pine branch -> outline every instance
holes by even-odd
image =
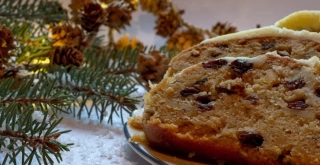
[[[25,62],[30,63],[33,59],[42,60],[48,59],[50,49],[52,48],[48,36],[49,33],[48,24],[52,25],[58,22],[63,21],[67,21],[68,19],[67,11],[63,9],[61,4],[56,1],[38,0],[24,1],[20,0],[16,1],[6,0],[1,0],[0,3],[1,7],[0,12],[0,24],[10,28],[14,35],[17,44],[17,48],[10,52],[18,58],[14,61],[18,63]]]
[[[113,33],[114,29],[118,30],[130,24],[131,12],[136,9],[137,1],[128,2],[129,11],[121,9],[121,13],[117,7],[109,5],[109,15],[103,15],[105,9],[97,5],[92,9],[88,8],[88,12],[80,18],[87,18],[87,21],[79,20],[82,28],[91,23],[95,25],[99,19],[109,22],[100,25],[109,26],[109,43],[106,47],[102,42],[104,36],[98,37],[99,27],[95,29],[87,29],[75,34],[65,28],[58,29],[51,41],[48,35],[50,29],[59,22],[70,21],[66,11],[59,2],[52,0],[0,0],[0,24],[9,28],[13,32],[16,45],[16,49],[9,52],[17,58],[10,58],[11,62],[25,65],[29,70],[40,68],[34,76],[25,78],[5,78],[0,80],[0,152],[5,154],[2,164],[30,164],[34,162],[41,164],[53,164],[54,157],[58,162],[62,161],[61,152],[68,151],[71,144],[61,144],[58,140],[59,136],[69,131],[56,131],[56,127],[63,119],[58,117],[57,112],[72,113],[75,117],[82,118],[86,112],[87,116],[96,114],[101,123],[106,119],[108,123],[113,123],[115,114],[124,122],[124,114],[134,111],[140,98],[132,96],[137,90],[137,86],[142,84],[139,79],[136,65],[140,54],[157,49],[153,47],[146,48],[142,51],[129,49],[115,48]],[[54,46],[74,45],[76,42],[74,49],[78,49],[76,55],[80,65],[82,61],[82,53],[85,58],[83,68],[52,66],[55,64],[60,65],[75,64],[70,62],[76,59],[66,55],[60,51],[50,54],[54,47],[52,41],[64,38],[61,36],[71,36],[67,42],[59,42]],[[186,22],[178,15],[179,22],[184,26],[190,29],[213,36],[212,32],[198,28]],[[57,62],[44,65],[33,61],[48,59],[49,55],[55,55],[49,60],[58,59],[63,62]],[[166,0],[167,5],[172,8],[174,13],[179,14],[179,12],[171,2]],[[175,54],[161,47],[160,52],[167,52],[170,60]],[[98,9],[102,10],[102,15],[95,15]]]
[[[10,78],[0,81],[0,102],[4,105],[11,103],[16,103],[23,107],[33,105],[38,109],[45,111],[52,111],[55,115],[58,111],[61,112],[68,113],[62,107],[68,105],[73,99],[72,95],[65,94],[64,90],[54,89],[55,81],[44,79],[40,77],[39,79],[32,78],[14,79]]]
[[[99,71],[103,71],[107,75],[112,75],[123,76],[129,78],[133,84],[140,85],[141,83],[139,77],[137,73],[137,61],[140,54],[142,50],[128,48],[120,50],[115,50],[114,47],[106,46],[101,46],[101,40],[102,39],[98,38],[92,42],[94,43],[86,49],[83,54],[85,58],[84,66],[90,67],[91,69]],[[155,47],[147,47],[142,51],[151,51],[155,49]],[[164,50],[166,49],[161,49]]]
[[[125,75],[130,74],[136,72],[134,67],[129,67],[131,68],[128,68],[120,70],[110,70],[106,71],[106,74],[121,75]]]
[[[135,69],[137,61],[139,54],[139,50],[137,49],[134,50],[130,49],[126,49],[119,51],[114,50],[113,48],[109,48],[101,50],[97,50],[88,48],[86,52],[84,52],[84,54],[85,58],[86,56],[85,65],[89,66],[94,69],[99,70],[104,70],[107,72],[105,73],[114,74],[118,74],[129,75],[133,73],[135,73]]]
[[[36,22],[40,24],[59,22],[63,20],[67,20],[68,19],[67,12],[66,10],[62,8],[62,6],[59,2],[55,1],[41,0],[26,0],[28,1],[20,0],[13,1],[11,0],[1,0],[0,3],[1,8],[0,11],[0,17],[8,18],[12,20]]]
[[[21,160],[21,164],[30,164],[36,161],[40,164],[53,164],[53,161],[50,155],[54,156],[58,162],[62,161],[61,152],[65,151],[69,151],[68,146],[73,144],[62,144],[56,140],[61,135],[70,131],[60,131],[56,130],[56,126],[61,122],[62,118],[58,119],[53,115],[49,117],[48,112],[44,112],[36,111],[31,105],[25,108],[21,108],[18,103],[10,103],[7,107],[3,107],[3,108],[0,112],[0,146],[1,151],[5,153],[5,157],[1,164],[11,163],[16,164]]]
[[[94,69],[85,67],[80,69],[71,68],[67,74],[66,68],[56,68],[52,71],[53,79],[57,80],[55,88],[59,89],[63,89],[67,91],[71,94],[75,96],[75,102],[66,109],[67,111],[72,113],[79,118],[81,118],[83,114],[82,114],[85,110],[89,118],[95,109],[97,116],[101,123],[108,112],[106,110],[109,106],[110,110],[108,122],[112,123],[112,119],[113,114],[115,114],[122,118],[123,111],[129,113],[137,107],[135,106],[138,102],[138,100],[129,96],[133,93],[137,91],[136,84],[131,77],[124,77],[116,75],[107,74],[103,69],[99,71]],[[91,105],[86,104],[90,101]],[[117,113],[120,111],[120,114]],[[75,109],[80,108],[77,110]]]
[[[38,34],[38,29],[34,27],[32,23],[22,22],[11,22],[12,25],[11,25],[10,29],[13,33],[15,37],[17,48],[12,51],[13,55],[17,56],[16,62],[18,63],[25,62],[29,62],[34,59],[44,58],[48,58],[48,54],[52,47],[50,41],[48,37],[48,32],[45,33],[41,36],[36,37]],[[0,24],[5,21],[6,20],[0,20]]]

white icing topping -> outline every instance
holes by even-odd
[[[262,62],[266,60],[266,56],[262,55],[254,57],[223,57],[218,59],[223,59],[228,61],[228,63],[230,63],[235,60],[240,59],[244,59],[255,64],[264,63]],[[307,65],[313,66],[317,63],[320,63],[319,58],[316,56],[314,56],[310,58],[306,60],[307,59],[293,59],[301,63],[303,63]],[[278,51],[267,52],[266,54],[274,56],[281,56],[276,52]],[[281,58],[291,58],[286,56],[284,57]]]
[[[296,31],[284,28],[280,28],[275,26],[265,26],[267,27],[252,29],[248,30],[230,34],[220,36],[209,39],[207,39],[201,42],[202,43],[217,43],[224,42],[235,39],[245,39],[267,37],[285,37],[296,38],[307,39],[320,40],[320,34],[315,32],[311,32],[304,30],[300,31]]]
[[[218,59],[223,59],[227,61],[229,62],[227,63],[230,63],[235,60],[240,59],[244,59],[248,61],[249,62],[253,62],[254,64],[257,60],[260,61],[262,60],[264,56],[247,57],[242,56],[238,57],[232,57],[228,56],[226,57],[222,57]],[[277,56],[279,56],[276,51],[272,51],[272,52],[265,53],[267,54]]]

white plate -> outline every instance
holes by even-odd
[[[192,161],[185,159],[179,158],[172,155],[165,154],[155,150],[146,145],[141,144],[134,142],[129,142],[129,140],[132,136],[132,135],[143,132],[142,130],[139,130],[132,127],[126,123],[125,122],[124,129],[124,133],[127,139],[129,144],[135,152],[147,161],[152,164],[163,165],[207,165],[202,163]]]

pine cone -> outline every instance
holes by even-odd
[[[234,33],[237,31],[237,28],[233,26],[232,26],[228,23],[222,23],[218,22],[215,26],[212,27],[212,32],[217,33],[215,34],[223,35],[227,34]]]
[[[4,68],[2,59],[0,59],[0,77],[2,77],[5,73],[5,68]]]
[[[81,44],[82,46],[83,37],[84,39],[84,34],[82,30],[77,26],[73,27],[71,25],[65,24],[64,25],[58,26],[56,26],[50,29],[52,35],[51,37],[53,44],[53,46],[67,46],[65,45],[76,47],[74,48],[80,49]]]
[[[13,49],[14,48],[15,48],[14,42],[14,38],[13,34],[10,30],[3,26],[0,26],[0,59],[4,60],[2,59],[5,58],[9,58],[10,56],[8,52],[9,51]]]
[[[204,35],[191,30],[187,30],[185,31],[178,31],[171,36],[168,40],[167,43],[168,47],[172,50],[175,50],[180,51],[188,48],[199,43],[204,40]]]
[[[13,78],[24,77],[27,76],[22,74],[20,75],[18,74],[21,69],[22,68],[10,66],[4,66],[6,67],[1,67],[0,72],[0,79],[2,79],[11,77]]]
[[[120,30],[122,27],[124,30],[125,26],[126,25],[130,25],[130,20],[132,19],[131,15],[131,11],[125,8],[119,7],[121,6],[111,5],[106,9],[107,15],[108,13],[107,20],[108,21],[106,21],[109,27],[114,28],[118,30]]]
[[[71,10],[70,15],[71,13],[71,17],[70,20],[75,23],[77,24],[81,24],[82,23],[81,18],[81,16],[80,11],[81,13],[85,5],[86,4],[92,1],[90,0],[71,0],[71,3],[68,5]]]
[[[104,21],[106,16],[106,12],[105,11],[100,5],[100,4],[89,2],[84,5],[84,9],[82,10],[81,21],[82,21],[81,25],[85,30],[89,32],[97,30]]]
[[[164,55],[159,55],[161,54],[157,51],[151,51],[150,54],[140,54],[138,59],[137,68],[137,74],[138,72],[140,79],[145,83],[145,87],[148,91],[150,89],[148,83],[148,81],[151,81],[153,83],[159,83],[162,79],[168,68],[169,62],[168,58]]]
[[[172,12],[164,12],[160,13],[157,20],[156,21],[156,26],[155,28],[157,32],[155,33],[163,37],[171,36],[180,26],[180,24],[178,20],[176,15],[171,11]]]
[[[140,5],[141,3],[142,10],[149,12],[150,12],[156,15],[161,12],[166,10],[168,7],[168,6],[165,2],[164,0],[140,0]]]
[[[79,12],[77,11],[84,8],[82,7],[86,6],[84,5],[91,2],[91,0],[71,0],[71,3],[68,5],[70,8],[71,9],[74,11]]]
[[[83,57],[82,53],[73,47],[69,46],[66,46],[62,47],[55,47],[53,51],[51,53],[50,63],[53,65],[61,65],[66,66],[73,65],[79,67],[81,66],[84,60]]]

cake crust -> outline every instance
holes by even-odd
[[[172,59],[165,77],[169,77],[192,65],[202,62],[228,56],[235,57],[239,57],[244,56],[249,57],[253,57],[273,51],[277,51],[284,56],[287,56],[298,59],[307,59],[313,56],[317,56],[320,57],[320,34],[315,32],[310,32],[305,30],[297,31],[284,28],[280,28],[275,26],[269,26],[261,28],[248,30],[226,35],[215,37],[204,41],[197,45],[180,52],[177,56]]]
[[[156,149],[165,150],[178,153],[183,156],[187,158],[187,155],[194,154],[200,158],[212,158],[212,161],[208,160],[207,163],[214,164],[218,161],[215,160],[217,158],[226,162],[231,163],[235,165],[283,165],[279,161],[270,159],[260,155],[253,149],[248,150],[246,154],[246,159],[241,153],[241,149],[239,145],[233,145],[236,143],[231,139],[220,139],[216,141],[210,141],[207,139],[199,139],[195,140],[189,136],[177,135],[160,127],[156,124],[149,123],[145,125],[144,130],[147,134],[149,143],[150,146]]]

